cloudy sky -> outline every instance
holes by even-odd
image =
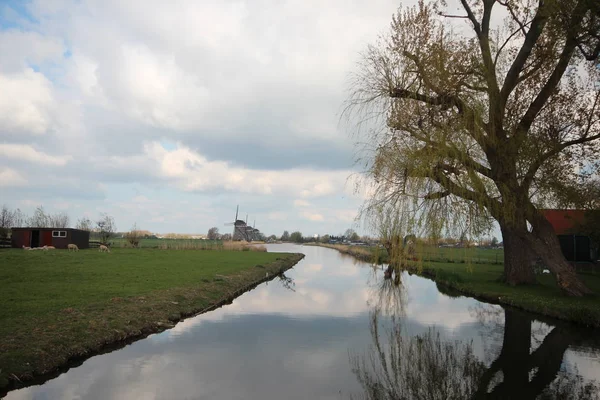
[[[128,230],[135,221],[140,228],[158,232],[204,233],[213,225],[225,231],[224,223],[233,220],[236,206],[266,234],[300,230],[306,235],[342,232],[351,225],[362,200],[347,179],[359,169],[354,165],[356,137],[352,137],[351,126],[340,121],[340,114],[360,52],[386,30],[399,1],[385,0],[329,0],[325,2],[308,0],[180,0],[176,1],[120,0],[1,0],[0,9],[0,203],[29,213],[40,204],[49,212],[67,211],[73,222],[84,215],[94,219],[103,211],[114,216],[119,230]]]

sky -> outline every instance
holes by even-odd
[[[339,116],[349,93],[350,74],[357,69],[360,53],[386,31],[399,2],[388,0],[329,0],[325,2],[306,0],[179,0],[174,2],[139,0],[40,0],[26,1],[0,0],[0,203],[30,213],[40,204],[49,212],[67,212],[73,222],[82,217],[94,219],[104,212],[114,216],[118,230],[128,230],[133,224],[153,232],[206,233],[212,225],[227,233],[225,223],[233,221],[238,203],[242,217],[268,235],[299,230],[305,235],[342,233],[351,226],[361,233],[369,232],[354,221],[366,193],[355,191],[354,179],[361,170],[355,161],[359,136],[353,135],[354,127]]]

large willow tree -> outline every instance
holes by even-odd
[[[414,8],[399,10],[392,20],[390,32],[366,52],[355,77],[349,110],[361,113],[361,121],[374,114],[384,116],[387,128],[374,131],[367,142],[374,145],[367,173],[376,186],[373,204],[409,196],[420,216],[427,216],[436,228],[451,226],[453,217],[463,221],[465,212],[473,221],[493,218],[498,222],[503,236],[505,256],[504,280],[511,285],[535,282],[530,260],[539,256],[555,276],[561,289],[570,295],[580,296],[590,292],[564,258],[552,227],[539,211],[539,207],[556,205],[566,191],[593,173],[600,151],[600,72],[597,67],[600,48],[600,0],[456,0],[456,6],[450,7],[443,1],[421,2]]]

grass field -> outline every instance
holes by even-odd
[[[264,278],[267,271],[272,276],[296,263],[302,257],[298,255],[260,252],[129,249],[116,248],[110,253],[101,253],[96,250],[83,250],[78,252],[56,251],[25,251],[17,249],[0,250],[0,351],[0,388],[8,384],[9,379],[25,380],[50,371],[64,364],[71,358],[84,356],[99,350],[105,345],[165,328],[185,316],[202,310],[252,283]]]
[[[417,246],[415,249],[419,259],[425,262],[467,263],[472,264],[503,264],[504,256],[502,249],[466,248],[441,248],[434,246]],[[384,263],[388,263],[387,252],[385,249],[374,246],[354,246],[335,244],[317,244],[321,246],[335,249],[343,253],[348,254],[367,262]]]
[[[499,249],[422,247],[415,250],[419,261],[409,263],[409,270],[430,278],[443,285],[486,301],[509,305],[548,316],[600,328],[600,273],[579,273],[580,277],[595,294],[581,298],[566,297],[559,289],[552,274],[538,274],[538,284],[534,285],[512,287],[498,281],[503,271],[503,255]],[[373,247],[334,245],[323,245],[367,262],[376,263],[387,263],[387,253],[385,249]]]
[[[486,301],[514,306],[529,311],[560,319],[598,328],[600,328],[600,275],[591,273],[579,273],[580,277],[590,289],[594,291],[594,295],[577,298],[565,296],[559,289],[552,274],[538,274],[536,285],[519,286],[513,287],[497,281],[503,270],[503,265],[489,264],[480,264],[425,262],[421,266],[416,265],[416,272],[431,278],[443,285]]]

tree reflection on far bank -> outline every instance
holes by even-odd
[[[371,400],[390,399],[425,399],[429,400],[464,399],[545,399],[583,400],[600,398],[600,389],[597,382],[591,382],[582,378],[575,368],[565,368],[563,361],[566,350],[579,341],[577,331],[561,325],[550,328],[537,347],[532,352],[532,319],[530,315],[513,309],[497,309],[486,316],[485,307],[479,309],[478,319],[485,325],[487,317],[504,317],[504,327],[499,348],[488,362],[483,361],[474,354],[472,341],[448,340],[435,328],[430,327],[427,332],[419,335],[409,335],[403,328],[402,313],[388,313],[383,305],[393,303],[395,310],[403,310],[401,285],[394,285],[394,279],[384,279],[379,294],[387,298],[376,302],[370,321],[372,343],[368,353],[350,355],[352,369],[364,391],[362,398]],[[501,327],[497,321],[488,321],[488,325]]]

